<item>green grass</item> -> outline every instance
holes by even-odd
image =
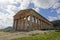
[[[38,34],[34,35],[36,34],[32,34],[32,36],[19,38],[15,39],[11,39],[14,40],[60,40],[60,32],[48,32],[50,33]]]

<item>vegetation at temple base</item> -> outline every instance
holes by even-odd
[[[32,34],[32,36],[19,38],[15,39],[17,38],[11,40],[60,40],[60,32],[47,32],[49,33],[39,34],[34,35],[36,34]]]

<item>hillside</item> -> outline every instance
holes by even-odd
[[[56,21],[52,21],[54,28],[55,29],[60,29],[60,20],[54,20]]]

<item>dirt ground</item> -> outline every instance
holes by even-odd
[[[12,32],[14,33],[8,32],[0,32],[0,40],[10,40],[14,38],[26,37],[31,35],[32,34],[40,33],[38,34],[42,33],[47,32],[49,31],[41,31],[35,30],[37,31],[25,32]]]

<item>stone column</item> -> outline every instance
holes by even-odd
[[[25,32],[26,29],[26,25],[27,21],[26,18],[27,20],[26,15],[23,19],[23,29]]]
[[[35,23],[34,28],[36,31],[36,17],[34,15],[34,25]]]
[[[24,24],[25,25],[24,21],[25,23],[24,18],[22,18],[22,29],[24,32],[24,26],[25,28]]]
[[[47,22],[46,24],[46,29],[47,27]]]
[[[43,20],[43,26],[45,30],[45,22]]]
[[[42,20],[40,20],[40,27],[42,30]]]
[[[35,16],[35,22],[36,26],[35,24],[35,30],[37,30],[37,18]]]
[[[40,18],[39,20],[39,31],[40,29]]]
[[[42,29],[44,29],[44,24],[42,20]]]
[[[23,18],[21,19],[22,21],[21,26],[22,28],[22,32],[24,30],[23,27]]]
[[[38,23],[38,18],[37,20],[37,25]]]
[[[14,18],[13,24],[13,28],[15,31],[15,20]]]
[[[20,20],[20,29],[22,32],[22,17]]]
[[[40,20],[38,18],[38,28],[40,31]]]
[[[36,18],[34,16],[34,23],[36,23]]]
[[[27,29],[28,25],[27,27],[28,21],[28,17],[26,15],[26,21],[25,26],[25,30],[28,31],[28,27]]]
[[[36,22],[37,26],[36,27],[38,31],[38,18],[37,20],[37,24]]]
[[[19,32],[21,29],[21,19],[19,19]]]
[[[43,22],[43,30],[44,28],[44,20]]]
[[[29,25],[30,30],[33,30],[32,23],[32,15],[30,15],[30,27]]]
[[[15,26],[17,32],[18,23],[18,19],[15,20]]]
[[[17,29],[17,19],[14,19],[13,28],[15,32]]]
[[[25,30],[25,19],[24,21],[25,16],[22,21],[23,21],[23,30]]]
[[[41,28],[41,19],[40,21],[40,30]]]
[[[18,31],[20,31],[20,19],[18,19]]]
[[[16,31],[16,26],[17,20],[13,21],[15,22],[14,28]]]
[[[17,32],[19,29],[19,18],[17,21]]]

